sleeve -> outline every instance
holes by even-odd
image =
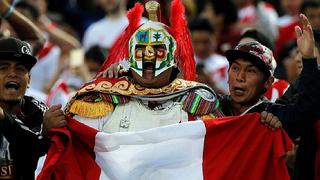
[[[47,151],[49,147],[50,143],[50,141],[42,136],[40,131],[38,132],[33,131],[28,128],[28,127],[23,125],[23,123],[16,120],[9,114],[5,112],[4,111],[5,118],[1,120],[0,121],[0,130],[9,142],[11,144],[19,148],[23,148],[26,151],[30,151],[40,156],[44,155]]]
[[[311,59],[303,59],[303,68],[302,72],[300,76],[300,81],[297,87],[297,96],[295,101],[296,102],[282,105],[276,104],[278,105],[274,105],[268,110],[274,114],[274,115],[278,116],[283,125],[283,128],[286,130],[290,137],[294,139],[300,136],[304,129],[315,121],[312,120],[317,118],[315,113],[318,109],[320,104],[320,93],[318,93],[320,86],[320,72],[318,69],[316,58]]]

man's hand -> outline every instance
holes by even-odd
[[[61,104],[57,105],[55,105],[49,108],[44,114],[43,127],[43,131],[46,136],[47,134],[47,132],[53,128],[64,127],[67,123],[65,116],[62,110],[61,109]]]
[[[263,123],[268,127],[273,130],[275,130],[282,127],[282,125],[278,117],[273,115],[272,113],[269,113],[265,111],[261,112],[261,122]]]
[[[97,77],[112,78],[117,78],[122,75],[126,73],[127,71],[129,71],[120,64],[116,63],[112,65],[104,71],[99,73],[97,76]]]
[[[303,58],[312,58],[316,57],[314,53],[315,53],[314,50],[315,42],[313,34],[312,27],[306,16],[304,14],[300,14],[299,17],[302,29],[298,26],[295,27],[295,31],[297,39],[297,45],[299,52],[301,52]]]

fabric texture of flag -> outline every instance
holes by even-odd
[[[293,145],[290,139],[283,130],[272,131],[260,123],[260,114],[249,114],[244,116],[202,120],[177,124],[136,132],[125,132],[109,134],[100,132],[70,118],[68,122],[67,128],[56,129],[51,132],[53,143],[50,148],[43,169],[36,179],[40,180],[55,179],[84,179],[88,180],[103,179],[118,179],[122,180],[137,179],[184,179],[196,180],[201,179],[219,180],[240,179],[252,180],[261,179],[284,180],[289,178],[284,158],[286,152],[292,149]]]

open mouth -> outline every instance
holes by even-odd
[[[18,90],[20,88],[20,84],[19,84],[16,82],[10,81],[6,83],[5,86],[6,89],[11,89]]]
[[[143,64],[143,69],[146,70],[154,71],[155,69],[155,62],[151,61],[144,61]]]
[[[234,91],[236,95],[242,95],[245,91],[245,89],[238,87],[234,87]]]

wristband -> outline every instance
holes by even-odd
[[[12,14],[14,10],[14,6],[12,4],[6,14],[2,17],[4,19],[9,18]]]

